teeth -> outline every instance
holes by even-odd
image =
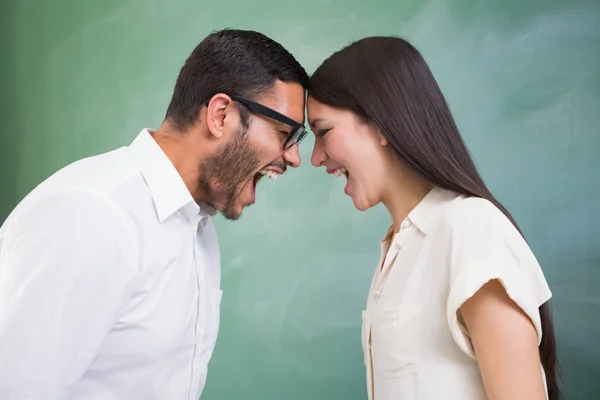
[[[276,180],[280,174],[274,171],[268,170],[260,170],[262,171],[258,171],[263,175],[267,175],[266,176],[271,179]]]
[[[342,175],[347,172],[347,169],[345,167],[341,167],[334,171],[333,174],[336,178]]]

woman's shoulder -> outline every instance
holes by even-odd
[[[489,200],[470,196],[457,195],[446,204],[440,218],[436,236],[436,240],[442,240],[447,243],[456,257],[466,264],[479,259],[494,258],[505,260],[513,260],[521,263],[533,265],[537,264],[536,258],[527,242],[517,227],[501,209]]]
[[[501,209],[489,200],[471,196],[457,195],[446,203],[441,215],[437,218],[438,222],[436,239],[450,241],[451,247],[466,252],[477,254],[489,253],[510,255],[519,259],[530,259],[534,257],[532,251],[527,242],[517,227]]]
[[[494,204],[489,200],[478,197],[462,195],[457,195],[448,202],[442,214],[441,222],[447,227],[458,233],[462,231],[469,230],[476,228],[485,228],[492,229],[496,231],[518,232],[516,228],[504,213]]]

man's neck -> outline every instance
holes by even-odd
[[[153,138],[171,162],[181,177],[192,196],[197,200],[198,190],[200,154],[192,150],[203,148],[198,142],[199,135],[192,134],[192,132],[180,132],[172,129],[166,122],[153,133]]]

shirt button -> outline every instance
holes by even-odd
[[[382,292],[382,291],[378,289],[378,290],[375,291],[375,295],[377,298],[381,296]]]
[[[400,230],[407,229],[411,224],[410,220],[406,219],[401,223],[400,229],[402,229]]]

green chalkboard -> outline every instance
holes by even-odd
[[[412,41],[424,54],[444,90],[467,143],[491,189],[515,215],[540,260],[555,296],[554,309],[567,399],[600,399],[600,94],[600,5],[599,1],[487,0],[288,1],[108,0],[91,2],[70,0],[2,0],[0,7],[0,180],[0,221],[42,179],[73,160],[128,144],[143,127],[156,128],[162,120],[178,70],[197,42],[212,30],[229,27],[261,30],[286,45],[311,72],[329,54],[354,39],[374,34],[401,35]],[[204,399],[349,399],[366,399],[360,333],[360,314],[379,252],[379,242],[390,221],[381,207],[359,214],[342,191],[342,183],[309,166],[312,137],[302,145],[303,166],[278,180],[259,184],[257,205],[247,210],[241,220],[235,223],[216,218],[222,249],[224,290],[221,332],[210,368]]]

